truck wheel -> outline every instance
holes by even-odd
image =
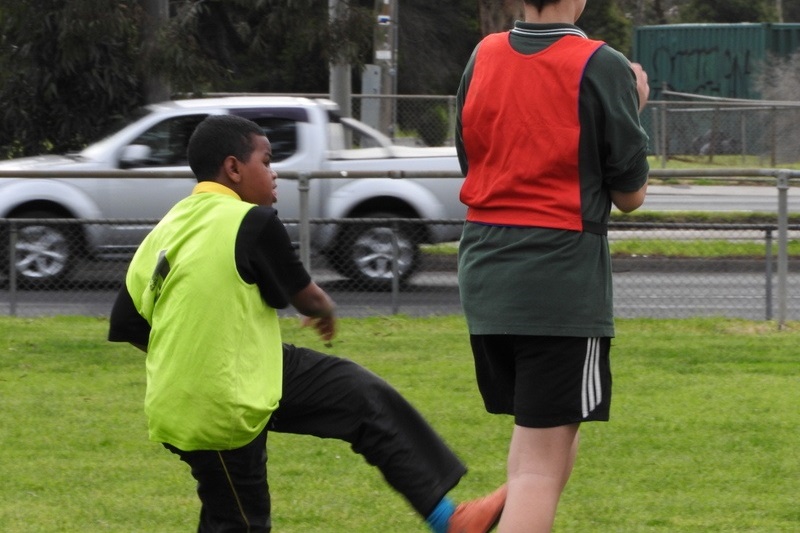
[[[26,288],[42,288],[51,286],[65,277],[73,266],[77,247],[77,226],[36,223],[34,224],[19,224],[15,250],[15,259],[17,280],[20,286]],[[14,218],[56,218],[57,215],[44,211],[28,211],[14,216]],[[5,233],[3,249],[8,250],[8,234]],[[7,266],[10,255],[6,253],[4,257]]]
[[[347,277],[367,285],[370,289],[391,289],[394,274],[393,261],[397,256],[397,270],[401,283],[411,276],[418,266],[419,260],[419,248],[414,232],[414,224],[387,224],[357,224],[344,227],[337,247],[329,256],[336,270]],[[398,218],[398,215],[383,213],[364,214],[363,218]],[[396,239],[397,255],[395,255],[395,244],[392,239]]]

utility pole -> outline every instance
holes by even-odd
[[[337,58],[329,65],[329,85],[330,99],[338,104],[342,116],[349,117],[352,115],[352,106],[351,102],[352,96],[351,65],[344,60]],[[333,23],[345,16],[346,5],[340,0],[329,0],[329,20]]]
[[[378,10],[377,23],[375,34],[375,59],[381,70],[381,95],[386,96],[395,93],[396,67],[396,24],[396,0],[376,0]],[[381,111],[380,130],[394,138],[394,102],[387,98],[382,99]]]
[[[377,94],[383,98],[377,99],[364,99],[362,110],[362,120],[388,135],[394,137],[394,126],[396,122],[396,99],[388,98],[388,96],[397,94],[397,76],[398,22],[398,0],[375,0],[376,23],[373,42],[375,64],[366,65],[362,80],[362,94]]]
[[[781,24],[782,23],[784,22],[783,11],[783,0],[776,0],[776,8],[778,15],[778,20]]]

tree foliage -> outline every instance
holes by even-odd
[[[260,0],[256,2],[237,0],[208,0],[204,2],[185,1],[184,32],[195,35],[207,60],[223,65],[228,75],[194,82],[194,86],[182,82],[176,89],[186,91],[328,92],[328,66],[331,61],[343,61],[352,65],[357,82],[361,67],[373,61],[373,34],[376,22],[373,0],[349,0],[343,19],[331,23],[327,3],[316,0]],[[474,8],[469,0],[430,2],[426,0],[406,0],[400,3],[398,88],[400,92],[429,93],[453,91],[467,58],[478,38]]]
[[[194,39],[198,44],[199,57],[221,68],[225,75],[210,71],[206,76],[173,80],[177,91],[323,92],[327,90],[328,62],[341,60],[358,65],[363,63],[372,45],[373,12],[371,0],[347,1],[343,16],[331,23],[327,3],[316,0],[249,0],[183,0],[173,3],[176,14],[170,21],[170,31]]]
[[[612,47],[626,54],[630,51],[632,27],[630,22],[615,0],[593,0],[586,3],[586,7],[577,24],[592,37],[606,41]]]
[[[327,1],[317,0],[169,0],[169,19],[158,26],[149,25],[139,0],[27,0],[1,3],[0,12],[0,158],[48,152],[62,152],[80,149],[121,117],[145,102],[145,82],[151,79],[166,79],[174,93],[241,92],[327,93],[328,89],[328,64],[342,59],[354,65],[354,88],[359,86],[359,67],[374,60],[375,0],[340,0],[346,8],[344,17],[331,24]],[[507,30],[519,7],[517,0],[440,0],[404,0],[400,1],[397,85],[400,93],[452,94],[470,53],[489,24],[500,24],[493,31]],[[602,39],[624,52],[629,50],[633,26],[683,22],[776,21],[775,0],[590,0],[579,23],[593,38]],[[800,22],[800,0],[782,0],[784,21]]]
[[[356,85],[360,66],[373,61],[374,0],[343,0],[344,16],[331,23],[327,3],[317,0],[169,0],[169,19],[158,25],[147,19],[139,0],[30,0],[4,3],[0,10],[0,101],[4,103],[0,118],[0,158],[80,149],[123,116],[145,102],[146,82],[153,79],[166,80],[174,93],[241,92],[327,93],[328,89],[328,64],[337,60],[352,63]],[[407,0],[402,3],[398,79],[400,93],[452,93],[478,36],[475,8],[469,0],[429,1]]]
[[[524,18],[522,1],[514,0],[477,0],[478,16],[482,35],[508,30],[512,28],[515,21]]]
[[[359,62],[371,45],[372,11],[352,1],[347,16],[336,24],[328,24],[327,4],[313,0],[170,0],[170,19],[159,25],[149,25],[138,0],[27,0],[23,2],[5,2],[0,9],[0,101],[4,103],[0,118],[0,158],[51,152],[66,152],[80,149],[123,116],[145,102],[144,81],[164,78],[176,92],[239,91],[327,91],[327,61],[340,56]]]
[[[685,6],[680,6],[680,22],[702,22],[725,23],[752,22],[767,22],[776,20],[774,0],[689,0]]]
[[[782,0],[782,13],[784,22],[791,22],[795,23],[800,22],[800,0]]]
[[[723,23],[746,22],[779,22],[777,8],[779,3],[775,0],[617,0],[620,7],[633,22],[633,26],[685,23]],[[780,0],[783,22],[788,23],[800,22],[800,0]],[[593,2],[589,1],[587,6]]]
[[[0,120],[0,144],[6,157],[49,151],[66,151],[78,148],[107,124],[141,103],[138,78],[134,68],[138,46],[138,25],[140,14],[136,2],[121,0],[84,0],[77,2],[62,0],[27,0],[23,2],[6,2],[0,11],[0,100],[3,104]]]
[[[632,22],[634,26],[669,24],[677,22],[680,6],[685,5],[687,0],[618,0],[619,7]]]
[[[465,64],[481,36],[478,26],[474,2],[469,0],[454,0],[435,2],[427,0],[406,0],[401,3],[400,22],[400,40],[398,79],[398,86],[400,94],[455,94]]]

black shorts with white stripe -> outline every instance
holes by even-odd
[[[588,421],[607,421],[609,417],[612,379],[609,360],[610,338],[594,338],[511,335],[471,335],[471,342],[475,363],[478,386],[488,413],[514,415],[516,425],[535,428],[554,427]]]

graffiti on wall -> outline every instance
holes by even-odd
[[[751,59],[751,51],[714,46],[701,48],[677,49],[667,46],[661,46],[653,50],[649,63],[644,65],[648,73],[653,99],[659,99],[664,88],[675,91],[731,98],[754,98],[751,80],[756,67]]]

